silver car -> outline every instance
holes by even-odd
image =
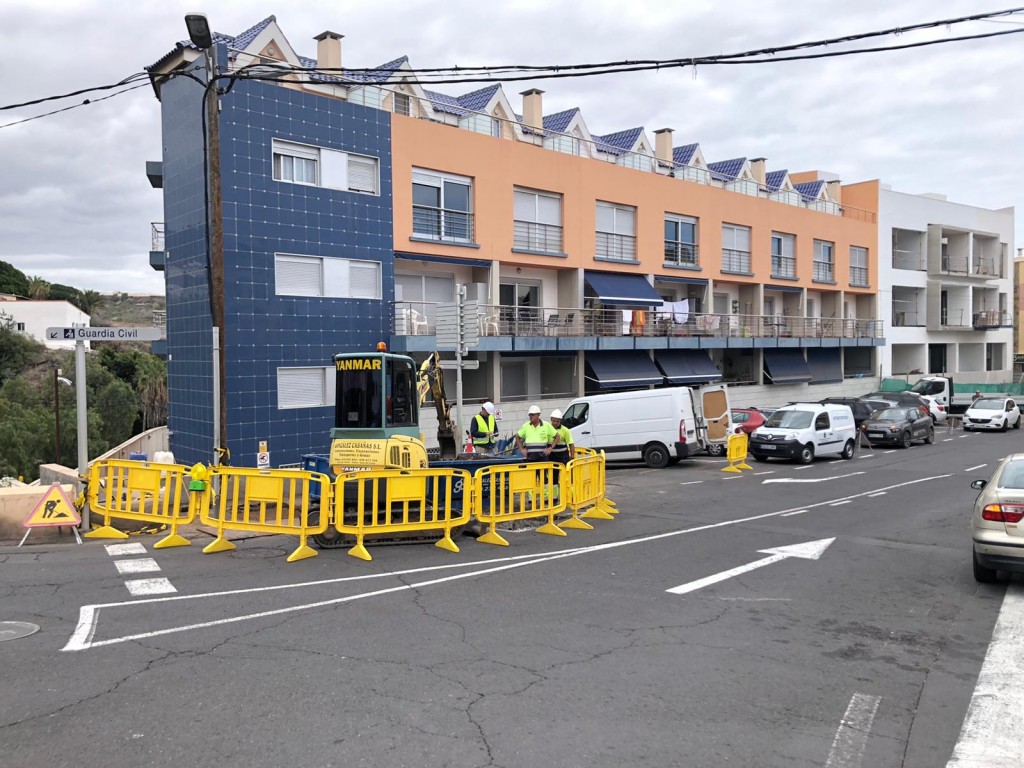
[[[1012,454],[1001,461],[988,481],[976,480],[970,486],[980,492],[976,500],[972,518],[973,564],[974,577],[979,582],[989,583],[996,580],[997,571],[1024,573],[1024,454]]]

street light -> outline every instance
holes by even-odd
[[[210,28],[206,15],[199,13],[190,13],[185,15],[185,21],[190,39],[199,49],[204,50],[210,48],[213,44],[212,34]]]
[[[62,370],[58,368],[54,370],[55,421],[55,455],[56,464],[60,464],[62,460],[61,455],[60,420],[59,384],[63,384],[67,386],[72,386],[72,382],[68,379],[61,376]]]

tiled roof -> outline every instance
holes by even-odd
[[[639,127],[601,136],[594,136],[596,144],[596,148],[600,151],[615,155],[621,155],[631,151],[636,144],[643,131],[643,127]]]
[[[572,108],[567,110],[549,115],[544,116],[543,121],[543,126],[546,131],[551,131],[557,133],[564,133],[576,115],[580,111],[579,108]]]
[[[250,28],[244,31],[227,43],[231,47],[233,47],[239,50],[243,50],[250,45],[261,32],[271,23],[276,21],[276,17],[273,14]]]
[[[688,165],[693,158],[699,146],[697,143],[690,144],[673,148],[673,160],[676,165]]]
[[[775,192],[779,190],[787,177],[788,171],[786,170],[782,170],[778,171],[767,172],[765,182],[769,192]]]
[[[714,180],[728,182],[735,181],[741,173],[746,162],[746,158],[735,158],[730,160],[708,163],[708,167]]]
[[[408,56],[403,55],[366,72],[343,72],[342,76],[347,79],[366,84],[377,84],[387,82],[402,65],[408,62]]]
[[[467,110],[475,112],[483,111],[496,93],[500,86],[496,84],[463,95],[457,98],[459,104]]]
[[[460,106],[458,98],[447,94],[429,90],[424,91],[427,98],[431,100],[433,108],[437,111],[455,115],[461,117],[468,114],[467,110]]]
[[[820,180],[795,184],[794,187],[801,195],[805,202],[810,202],[818,199],[825,182]]]

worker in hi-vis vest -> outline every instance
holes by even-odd
[[[492,402],[488,401],[483,404],[479,413],[472,418],[470,433],[475,453],[493,454],[495,450],[498,431],[494,415],[495,407]]]
[[[519,430],[516,436],[516,444],[519,449],[528,460],[545,460],[549,458],[551,453],[550,443],[554,437],[554,431],[550,424],[543,421],[540,417],[540,408],[533,404],[528,411],[528,420]]]

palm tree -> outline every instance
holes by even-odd
[[[87,314],[92,315],[96,309],[104,303],[104,297],[96,291],[90,290],[82,291],[79,302],[79,308]]]
[[[49,297],[50,287],[50,283],[39,276],[30,276],[28,292],[29,298],[36,300],[44,300]]]

